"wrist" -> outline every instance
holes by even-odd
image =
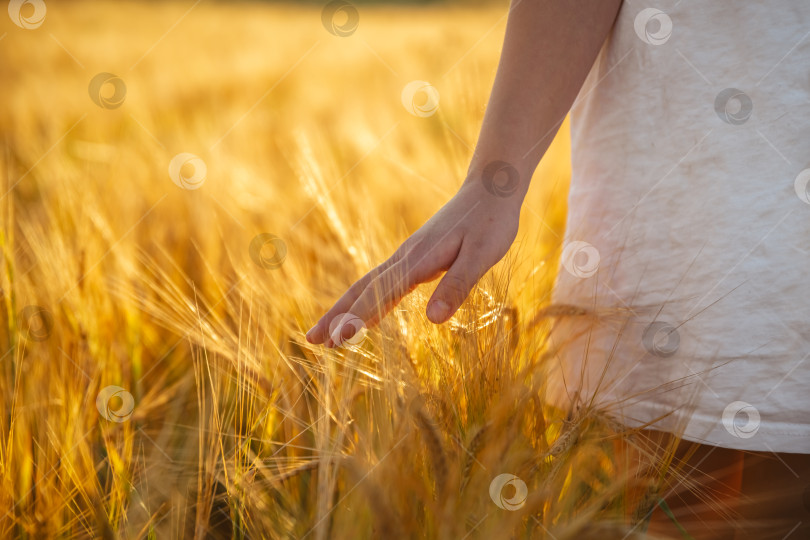
[[[531,172],[524,167],[515,166],[506,160],[498,159],[493,159],[486,162],[472,161],[460,190],[469,193],[474,193],[478,198],[494,203],[517,207],[518,211],[526,195],[531,179]]]

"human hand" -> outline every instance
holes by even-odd
[[[427,304],[427,318],[437,324],[445,322],[456,312],[480,278],[507,253],[517,234],[520,208],[523,198],[522,193],[494,194],[479,181],[467,181],[455,196],[400,246],[392,256],[352,285],[346,292],[306,335],[308,342],[333,347],[351,338],[359,328],[348,328],[347,318],[359,318],[367,328],[371,328],[405,296],[420,284],[435,280],[442,272],[446,272]]]

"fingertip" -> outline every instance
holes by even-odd
[[[444,300],[436,299],[429,303],[426,313],[429,320],[435,324],[440,324],[449,319],[452,314],[450,307]]]
[[[306,340],[311,344],[319,344],[323,342],[322,336],[322,332],[319,331],[319,324],[315,324],[310,330],[308,330],[305,336]]]

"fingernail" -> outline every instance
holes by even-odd
[[[435,323],[440,323],[449,317],[449,305],[442,300],[435,300],[428,306],[427,315],[430,320]]]

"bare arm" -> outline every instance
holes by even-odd
[[[531,175],[544,154],[573,103],[614,21],[622,0],[517,0],[512,3],[500,61],[470,172],[480,171],[492,160],[505,161],[517,169],[523,181],[521,195],[525,195]]]
[[[428,303],[427,316],[433,323],[442,323],[452,316],[484,273],[505,255],[517,235],[520,209],[534,171],[575,99],[615,19],[622,0],[513,0],[500,61],[478,142],[465,180],[457,194],[404,243],[389,259],[371,271],[353,285],[306,335],[310,343],[332,345],[352,336],[340,333],[339,314],[350,313],[371,327],[418,284],[431,281],[446,272]]]

